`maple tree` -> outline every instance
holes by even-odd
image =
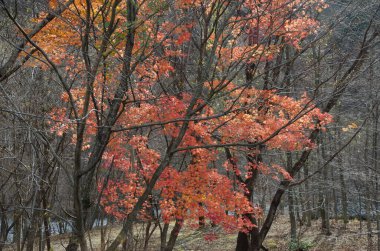
[[[317,30],[319,24],[307,13],[322,10],[327,7],[322,0],[308,1],[295,0],[241,1],[218,0],[212,1],[163,1],[79,0],[68,2],[50,1],[52,10],[68,5],[58,19],[51,21],[32,39],[22,27],[15,22],[21,34],[27,38],[30,52],[34,51],[36,59],[27,63],[52,69],[56,75],[56,82],[62,86],[62,106],[51,110],[51,132],[61,136],[70,137],[74,150],[72,175],[75,216],[75,232],[82,250],[87,250],[85,234],[95,216],[92,200],[98,196],[105,212],[125,221],[123,229],[109,249],[113,250],[124,241],[137,217],[149,217],[150,198],[156,196],[164,222],[176,220],[179,226],[185,222],[196,222],[201,218],[223,226],[228,231],[252,232],[257,229],[255,220],[263,212],[251,202],[254,176],[260,173],[279,179],[291,180],[291,175],[277,163],[267,163],[259,158],[261,151],[279,150],[290,151],[314,148],[309,136],[312,131],[323,129],[331,120],[331,116],[320,111],[306,95],[298,98],[288,97],[275,90],[261,89],[254,76],[260,73],[259,63],[271,61],[287,46],[302,50],[302,40]],[[116,170],[117,177],[97,177],[98,172],[106,173],[111,169]],[[38,23],[50,14],[34,20]],[[96,194],[93,187],[98,187]]]

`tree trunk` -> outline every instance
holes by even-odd
[[[47,251],[49,251],[52,249],[51,246],[51,241],[50,237],[51,235],[50,230],[50,226],[49,228],[50,222],[49,215],[46,213],[44,213],[43,218],[44,230],[46,242],[46,245]],[[44,193],[42,203],[43,204],[43,208],[46,210],[48,207],[46,195]]]
[[[373,112],[373,120],[372,129],[373,133],[372,138],[372,169],[376,171],[378,171],[378,151],[379,153],[378,144],[378,133],[379,135],[378,129],[379,131],[378,124],[380,115],[379,110],[379,105],[377,105]],[[374,202],[375,200],[374,207],[376,210],[376,216],[375,214],[376,219],[377,237],[377,247],[378,251],[380,251],[380,197],[379,184],[378,173],[375,177],[375,189],[373,198]],[[371,76],[373,73],[373,67],[371,67]]]
[[[291,242],[295,242],[297,237],[297,227],[295,214],[294,201],[294,189],[290,188],[289,187],[288,194],[289,212],[290,224],[290,228]],[[290,170],[292,167],[292,156],[291,152],[287,152],[286,156],[287,158],[287,170]]]
[[[337,192],[335,188],[336,181],[335,177],[335,173],[333,168],[330,169],[331,173],[331,180],[333,185],[332,192],[333,208],[334,214],[334,218],[337,223],[339,217],[338,210],[338,203]]]
[[[160,233],[161,245],[161,249],[159,250],[164,251],[165,251],[166,246],[167,242],[167,235],[169,227],[169,223],[164,223],[164,227],[161,229]]]
[[[80,179],[79,174],[80,170],[76,170],[74,177],[75,182],[74,183],[74,208],[76,212],[75,225],[73,233],[75,234],[75,239],[74,237],[73,241],[78,242],[81,249],[81,251],[86,251],[88,250],[87,241],[85,236],[84,219],[84,215],[82,212],[83,209],[82,204],[81,194],[80,183]]]
[[[366,181],[365,188],[366,195],[365,200],[365,209],[367,232],[367,250],[370,250],[369,251],[373,249],[372,230],[371,202],[370,190],[371,182],[371,176],[370,171],[366,166],[365,168]],[[370,129],[368,125],[366,128],[366,136],[364,144],[365,144],[364,149],[364,164],[369,166],[371,164],[368,157],[369,157],[369,145]]]
[[[44,234],[43,226],[43,222],[44,221],[40,222],[38,230],[39,246],[39,251],[44,251],[45,246],[44,245],[44,236],[43,232]]]
[[[327,235],[331,235],[330,226],[330,222],[329,217],[330,219],[329,212],[329,200],[328,185],[329,187],[328,180],[328,167],[325,167],[322,171],[323,182],[322,183],[323,188],[321,189],[320,190],[320,210],[322,221],[322,229],[323,233]],[[323,144],[322,143],[322,139],[320,139],[321,147],[321,156],[323,160],[327,160],[326,154],[326,150]],[[318,167],[322,165],[318,158]]]
[[[165,251],[172,251],[174,247],[176,240],[181,229],[183,224],[183,220],[177,219],[176,220],[175,225],[172,230],[170,236],[169,240],[166,246]]]
[[[239,232],[238,235],[237,240],[237,244],[235,250],[238,251],[248,251],[250,247],[249,244],[248,234],[247,234],[243,232]]]
[[[340,153],[337,157],[337,163],[339,167],[339,177],[340,189],[341,201],[340,199],[341,205],[341,215],[344,226],[343,228],[345,229],[347,228],[348,218],[348,207],[347,194],[347,190],[345,182],[343,167],[343,157]],[[341,139],[340,128],[337,128],[337,135],[338,141],[340,144]],[[336,119],[339,120],[339,118]]]
[[[198,221],[199,229],[203,229],[206,225],[205,218],[204,216],[199,216]],[[202,203],[198,203],[201,208],[203,206]]]
[[[238,235],[237,243],[235,251],[253,251],[260,250],[261,246],[260,231],[259,231],[257,219],[256,219],[250,214],[244,216],[252,222],[255,226],[247,233],[243,232],[239,232]],[[258,176],[258,169],[253,167],[262,161],[262,157],[261,154],[247,154],[247,162],[252,165],[251,171],[252,175],[244,181],[246,188],[245,197],[250,201],[252,201],[252,197],[254,190],[254,182]],[[244,249],[247,248],[249,249]]]
[[[21,246],[22,228],[21,223],[22,219],[21,214],[18,210],[15,210],[14,215],[14,229],[13,242],[15,243],[17,251],[21,251]]]
[[[291,187],[288,191],[288,196],[289,210],[290,226],[290,230],[291,242],[295,242],[297,237],[297,227],[295,214],[294,205],[294,199],[293,197],[294,193],[292,188]]]
[[[3,247],[7,240],[8,232],[8,225],[7,212],[5,208],[1,205],[0,206],[1,213],[1,217],[0,240],[0,251],[4,250],[3,249]]]
[[[34,243],[35,241],[38,228],[39,220],[41,214],[40,211],[36,210],[36,208],[38,208],[40,204],[40,190],[38,190],[36,195],[35,203],[32,204],[32,213],[30,225],[27,230],[25,238],[26,236],[27,240],[26,249],[28,251],[33,251],[34,247]]]
[[[372,210],[371,209],[371,205],[370,198],[367,197],[366,200],[366,216],[367,234],[367,249],[368,251],[372,251],[373,249],[372,231],[372,218],[371,214]],[[369,190],[367,187],[366,192],[367,190],[367,195],[369,195]]]
[[[344,228],[346,229],[348,221],[348,209],[347,194],[345,182],[344,177],[343,169],[341,165],[340,164],[339,171],[339,176],[341,192],[341,196],[342,212],[342,219],[344,224]]]
[[[306,207],[304,215],[305,215],[306,226],[309,227],[311,227],[311,217],[312,211],[311,202],[312,198],[310,198],[310,185],[308,180],[306,180],[305,183],[304,187],[305,189],[305,195],[306,200],[305,207]],[[307,176],[308,178],[309,172],[308,164],[305,164],[304,167],[304,175],[305,179]]]

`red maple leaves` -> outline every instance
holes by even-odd
[[[196,223],[200,216],[223,226],[226,230],[249,229],[254,225],[241,216],[247,214],[260,214],[261,210],[256,207],[246,198],[244,184],[232,179],[230,173],[250,177],[252,168],[275,178],[292,179],[280,165],[260,163],[253,167],[244,164],[232,167],[228,161],[223,169],[223,147],[229,147],[259,154],[259,150],[251,147],[260,145],[268,151],[273,150],[291,151],[314,147],[308,139],[310,131],[316,128],[323,129],[332,119],[330,115],[322,113],[305,94],[297,100],[272,90],[259,90],[242,82],[238,69],[247,64],[270,60],[278,54],[283,46],[292,45],[299,50],[305,37],[316,31],[318,24],[308,13],[325,8],[324,1],[276,0],[258,1],[245,1],[241,7],[231,6],[226,2],[214,1],[188,0],[175,1],[175,11],[171,12],[163,1],[144,1],[139,8],[138,22],[131,24],[127,22],[125,1],[118,1],[114,29],[109,29],[111,19],[103,9],[110,10],[114,1],[91,1],[93,11],[104,15],[91,15],[91,49],[87,56],[103,59],[97,68],[89,73],[85,61],[81,56],[82,34],[86,12],[82,1],[77,0],[75,5],[65,12],[62,17],[46,27],[36,40],[57,66],[62,68],[73,84],[61,95],[64,106],[51,110],[52,125],[50,130],[60,135],[67,134],[75,143],[78,126],[85,124],[84,144],[81,150],[90,154],[91,145],[100,130],[107,126],[103,124],[105,113],[112,103],[120,78],[127,77],[132,79],[124,94],[123,105],[112,128],[113,132],[102,157],[98,191],[101,196],[101,204],[105,212],[119,219],[127,217],[159,166],[166,151],[185,127],[184,135],[180,144],[169,156],[176,156],[160,177],[151,196],[157,203],[164,221],[180,219]],[[131,72],[129,76],[122,76],[126,31],[131,25],[136,29],[131,61]],[[194,65],[206,63],[213,65],[202,75],[207,75],[206,79],[198,81]],[[152,203],[146,202],[141,217],[151,217]],[[90,88],[92,102],[86,102],[83,98]],[[194,19],[192,12],[203,12],[201,20]],[[179,61],[185,62],[192,71],[175,64]],[[267,43],[272,39],[282,38],[284,43]],[[229,20],[223,22],[224,13],[241,13],[228,16]],[[74,112],[81,114],[87,111],[83,118],[75,118]],[[191,50],[202,50],[201,56],[192,54]],[[200,21],[207,22],[207,28],[198,25]],[[89,87],[88,81],[91,77],[95,78]],[[96,54],[106,45],[101,55]],[[207,55],[207,60],[196,58]],[[219,29],[218,25],[223,23],[225,27]],[[205,39],[198,43],[192,40]]]

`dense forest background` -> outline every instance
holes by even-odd
[[[0,250],[53,250],[54,235],[68,236],[67,250],[114,250],[119,246],[126,250],[171,250],[176,248],[176,240],[182,227],[189,222],[212,240],[216,225],[230,224],[228,216],[236,217],[247,205],[241,205],[235,210],[224,209],[227,216],[211,217],[206,213],[213,210],[207,202],[224,203],[209,195],[199,198],[194,194],[193,202],[184,206],[197,211],[189,216],[164,216],[162,189],[171,185],[150,182],[154,179],[136,171],[133,192],[124,187],[113,194],[111,184],[121,187],[132,180],[117,167],[128,161],[145,172],[144,166],[154,166],[155,171],[168,166],[182,174],[214,155],[221,156],[203,165],[224,174],[233,190],[239,191],[238,183],[246,185],[241,191],[256,210],[253,214],[241,213],[255,226],[246,231],[236,226],[236,250],[272,250],[265,241],[269,230],[276,225],[275,218],[287,219],[290,250],[307,250],[301,235],[304,230],[317,224],[318,234],[332,235],[332,222],[344,231],[350,222],[359,220],[360,228],[355,234],[367,238],[359,250],[380,250],[380,92],[380,3],[376,0],[349,1],[340,0],[312,1],[298,1],[292,13],[281,16],[273,9],[262,10],[262,20],[273,12],[272,19],[281,18],[277,27],[266,28],[271,32],[239,34],[233,43],[263,46],[270,56],[250,61],[241,56],[240,61],[229,62],[229,51],[213,51],[207,32],[229,32],[232,16],[249,16],[241,6],[248,2],[255,7],[280,2],[280,11],[294,1],[214,1],[227,8],[223,12],[219,9],[208,19],[205,14],[209,10],[197,1],[82,1],[0,0]],[[197,116],[213,116],[210,112],[185,102],[187,93],[213,108],[215,113],[232,121],[239,111],[251,116],[253,111],[271,110],[260,103],[264,98],[247,95],[245,104],[232,109],[223,89],[231,81],[237,82],[236,89],[245,90],[253,87],[262,91],[275,91],[283,110],[289,98],[298,100],[307,95],[314,106],[305,105],[305,109],[318,109],[332,115],[332,120],[319,127],[303,129],[306,137],[289,135],[302,143],[292,148],[280,142],[270,144],[280,134],[271,132],[261,139],[237,139],[240,135],[223,131],[213,134],[213,141],[195,125],[207,128],[218,122],[203,123]],[[146,44],[146,52],[140,41],[139,50],[129,51],[134,39],[149,41],[149,32],[131,24],[140,18],[151,21],[159,31],[164,18],[181,28],[195,19],[201,20],[187,37],[176,34],[169,39],[184,39],[180,44]],[[136,94],[139,98],[149,92],[149,105],[159,107],[162,103],[154,103],[161,97],[174,97],[169,104],[178,106],[178,117],[172,115],[173,122],[145,121],[146,114],[139,110],[133,115],[132,107],[143,108],[145,101],[133,99],[120,100]],[[288,38],[275,32],[288,20],[296,19],[298,13],[318,22],[318,28],[304,36]],[[65,20],[69,23],[76,18],[63,15],[68,8],[73,14],[82,7],[85,11],[77,28],[79,41],[55,20]],[[160,133],[184,127],[187,121],[195,121],[191,131],[195,143],[177,144],[178,136]],[[148,140],[135,148],[130,138],[121,144],[114,139],[133,136],[147,135]],[[128,68],[128,51],[137,61],[152,58],[144,67]],[[150,15],[141,5],[164,5],[164,14]],[[220,88],[198,89],[199,83],[216,80],[227,84]],[[97,248],[89,244],[93,229],[101,230],[101,244]],[[205,154],[194,151],[200,144],[215,144],[216,152]],[[128,85],[118,97],[118,87],[95,84],[103,81],[113,83],[126,81]],[[106,233],[115,226],[124,226],[117,238],[109,240]],[[92,102],[100,107],[77,108],[84,116],[80,119],[75,117],[75,108]],[[112,20],[111,15],[119,3],[124,18]],[[153,83],[140,94],[140,84],[150,78]],[[159,232],[159,241],[152,248],[151,231]],[[274,162],[283,168],[272,169],[260,168],[261,163],[269,166]],[[181,201],[180,191],[173,192],[174,202]],[[297,121],[287,117],[284,129]],[[121,110],[127,111],[132,122],[121,116]],[[239,172],[235,169],[250,165],[256,167]],[[173,54],[161,60],[167,47]],[[178,6],[178,2],[190,2],[191,7]],[[158,113],[177,110],[165,106]],[[95,23],[97,17],[104,18],[103,26]],[[303,10],[309,5],[320,4],[320,11],[313,7]],[[92,110],[102,111],[92,118],[89,114]],[[113,41],[118,41],[124,46],[117,49]],[[145,228],[142,232],[130,230],[134,227]],[[230,63],[224,69],[218,61]],[[261,125],[271,126],[269,119]],[[209,194],[221,190],[222,184]],[[158,36],[150,26],[154,39]],[[75,96],[72,100],[62,93]],[[307,145],[305,137],[314,144]],[[242,131],[250,130],[249,123]],[[188,56],[179,56],[179,50]],[[94,11],[100,2],[99,12]],[[67,43],[72,47],[60,46]]]

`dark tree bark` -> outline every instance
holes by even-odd
[[[181,229],[183,224],[183,220],[177,218],[174,226],[172,230],[170,235],[169,240],[164,250],[167,251],[172,251],[174,247],[176,241],[179,233]]]
[[[329,191],[330,191],[329,185],[328,174],[328,167],[325,167],[322,172],[322,179],[323,181],[321,183],[323,187],[320,190],[321,194],[320,195],[320,209],[322,221],[322,229],[323,233],[327,235],[331,235],[330,222],[330,195]],[[320,139],[321,150],[321,154],[322,160],[326,161],[327,159],[326,149],[325,146],[322,141],[326,139]],[[323,165],[318,161],[319,165],[317,166],[319,166]]]
[[[295,211],[294,204],[294,192],[292,188],[291,187],[288,191],[288,203],[289,209],[290,227],[290,231],[291,241],[294,242],[296,241],[297,237],[297,228]],[[287,169],[290,170],[293,164],[292,163],[292,154],[289,152],[287,152]]]

